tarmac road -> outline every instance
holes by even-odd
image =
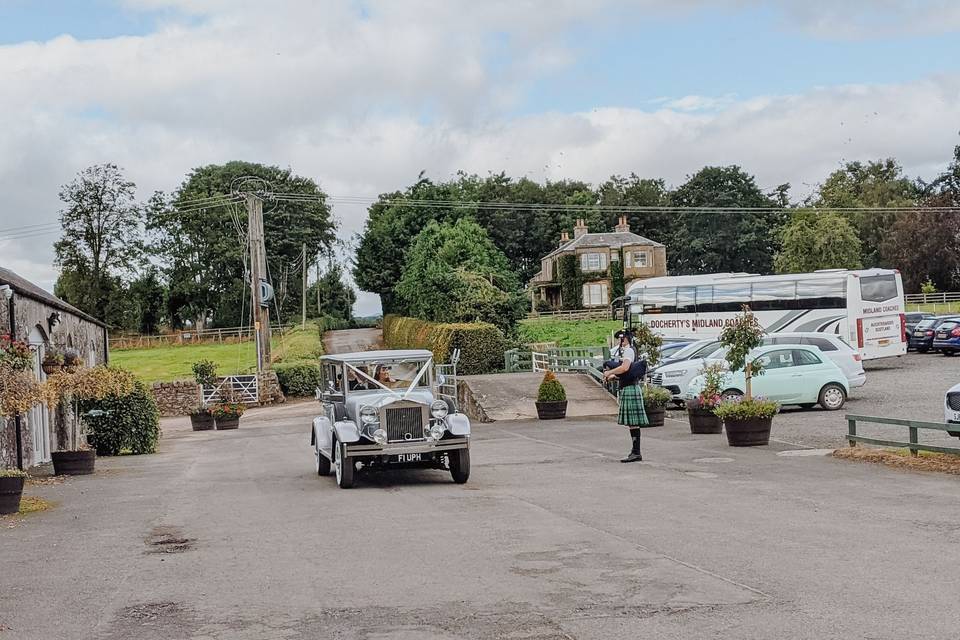
[[[292,403],[248,412],[237,432],[191,432],[183,419],[167,421],[159,454],[98,460],[98,474],[30,488],[27,493],[55,501],[55,509],[19,520],[0,521],[0,639],[173,639],[456,638],[588,639],[633,638],[956,638],[960,624],[956,595],[960,589],[960,479],[828,459],[776,455],[787,446],[731,450],[721,436],[692,436],[678,420],[644,434],[644,464],[617,463],[627,448],[627,435],[607,419],[501,422],[476,426],[471,482],[460,487],[443,471],[409,471],[386,475],[362,474],[358,488],[343,491],[314,472],[307,431],[316,403]]]

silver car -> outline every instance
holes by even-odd
[[[322,403],[323,413],[313,420],[311,439],[318,475],[325,476],[335,471],[337,484],[342,488],[353,487],[359,472],[405,468],[447,469],[456,483],[466,483],[470,473],[470,420],[456,409],[455,365],[434,366],[431,352],[426,350],[383,350],[330,355],[321,358],[321,386],[317,391],[317,399]]]

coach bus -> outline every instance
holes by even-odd
[[[683,337],[714,338],[737,317],[744,305],[748,305],[767,332],[797,332],[816,331],[837,334],[857,349],[864,360],[904,355],[907,347],[905,335],[905,307],[901,277],[898,271],[885,269],[863,270],[825,270],[812,273],[763,276],[743,273],[725,273],[651,278],[633,283],[622,300],[625,323],[629,326],[642,321],[663,337]]]

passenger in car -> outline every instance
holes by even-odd
[[[392,388],[396,388],[400,383],[396,380],[392,379],[387,368],[382,365],[378,365],[375,374],[374,379],[385,387]]]

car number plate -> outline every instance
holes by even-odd
[[[960,423],[960,411],[954,411],[953,414],[953,421],[959,423]]]
[[[425,461],[428,454],[414,453],[410,454],[401,454],[391,457],[394,462],[402,463],[421,462]]]
[[[915,331],[914,334],[915,337],[922,337],[924,336],[924,332],[922,331]]]

